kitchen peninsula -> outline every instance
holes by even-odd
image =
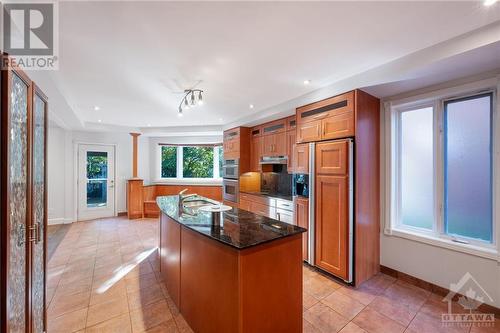
[[[193,196],[179,204],[180,196],[163,196],[156,199],[161,212],[160,222],[160,269],[168,291],[180,311],[188,323],[195,332],[241,332],[302,332],[302,234],[305,229],[237,208],[224,212],[219,216],[209,212],[200,211],[200,207],[219,204],[215,201],[199,196]]]

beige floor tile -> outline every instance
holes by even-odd
[[[107,289],[103,289],[107,286],[100,285],[98,288],[92,290],[90,301],[90,305],[94,305],[107,302],[119,297],[126,297],[126,290],[124,281],[118,281]]]
[[[369,333],[352,322],[350,322],[339,332],[342,333]]]
[[[174,319],[173,318],[159,325],[145,331],[145,333],[178,333],[179,331],[176,324]]]
[[[356,288],[348,286],[343,286],[337,290],[341,293],[355,299],[359,302],[365,305],[367,305],[371,303],[379,293],[379,292],[373,289],[365,287],[363,285],[358,288]]]
[[[128,293],[128,299],[130,311],[137,309],[156,302],[165,298],[159,285],[153,285],[153,286]]]
[[[305,333],[319,333],[322,332],[313,325],[305,319],[303,319],[303,328],[302,332]]]
[[[389,318],[367,307],[362,311],[353,319],[353,323],[367,331],[371,333],[400,333],[405,331],[405,326],[404,326]]]
[[[337,291],[328,296],[321,301],[346,318],[350,320],[354,318],[358,313],[362,311],[365,305],[352,298]]]
[[[128,333],[132,332],[131,325],[130,317],[129,313],[126,313],[111,319],[105,321],[91,327],[87,327],[85,333]]]
[[[327,333],[331,333],[340,331],[349,321],[348,319],[342,316],[321,302],[320,302],[313,306],[304,313],[304,318],[320,331]]]
[[[316,298],[321,300],[341,287],[339,284],[321,275],[318,274],[313,276],[304,282],[303,290]]]
[[[159,325],[173,318],[171,313],[165,300],[160,301],[135,310],[130,313],[132,324],[132,329],[134,333],[141,332]]]
[[[319,300],[313,296],[305,292],[303,292],[303,305],[304,311],[308,309],[314,305],[319,302]]]
[[[125,279],[126,286],[127,290],[127,292],[131,292],[139,290],[145,288],[151,287],[155,285],[159,285],[159,284],[154,273],[154,272],[146,274],[133,279]]]
[[[72,312],[78,310],[88,307],[89,303],[90,296],[90,292],[81,293],[72,295],[68,295],[54,296],[48,309],[48,314],[49,318],[54,318],[66,313]]]
[[[89,307],[86,326],[88,327],[93,326],[99,323],[113,318],[129,312],[127,300],[127,296],[121,296],[113,299],[107,302],[96,304]]]
[[[411,333],[466,333],[470,331],[470,327],[461,327],[458,325],[453,325],[449,326],[443,325],[441,318],[438,318],[419,312],[415,317],[408,327],[406,332]]]
[[[71,312],[65,314],[58,317],[52,318],[49,319],[47,324],[48,326],[48,332],[53,333],[65,333],[74,332],[85,328],[85,325],[87,313],[87,308],[82,309]]]

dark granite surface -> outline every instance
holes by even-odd
[[[290,195],[281,194],[277,193],[261,192],[253,192],[241,191],[239,192],[253,195],[261,196],[269,198],[280,199],[284,200],[293,201],[293,197]]]
[[[255,214],[241,209],[233,208],[232,210],[221,213],[222,217],[217,224],[217,219],[210,212],[196,211],[196,209],[184,208],[179,214],[178,196],[165,196],[157,197],[157,203],[161,211],[174,220],[188,228],[210,238],[237,249],[244,249],[304,232],[307,231],[300,227]],[[189,205],[189,201],[200,200],[205,200],[214,203],[218,202],[199,196],[195,196],[185,200],[184,203]]]

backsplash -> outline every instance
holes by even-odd
[[[272,194],[292,195],[292,175],[287,173],[286,165],[273,165],[273,172],[263,172],[261,175],[261,192],[268,192]]]

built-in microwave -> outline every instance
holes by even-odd
[[[228,179],[223,179],[223,200],[238,203],[239,189],[239,182],[238,180]]]
[[[230,160],[225,160],[223,164],[223,178],[232,179],[239,179],[239,159],[232,159]]]

